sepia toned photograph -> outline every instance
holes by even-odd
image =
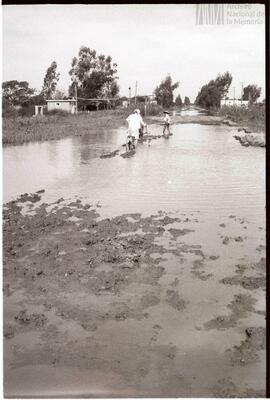
[[[11,399],[76,398],[266,398],[266,192],[265,181],[266,83],[265,36],[267,8],[263,3],[184,4],[70,4],[2,5],[2,206],[3,397]]]

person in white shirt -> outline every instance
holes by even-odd
[[[131,114],[130,114],[126,120],[128,123],[128,134],[133,137],[132,138],[135,146],[135,140],[139,141],[138,140],[139,136],[139,130],[141,127],[142,126],[146,126],[146,124],[144,123],[142,118],[140,114],[140,110],[139,109],[135,109],[135,111]]]
[[[170,134],[170,121],[171,123],[170,117],[168,111],[164,111],[165,116],[164,119],[163,135],[165,135],[165,132],[167,128],[168,134]]]

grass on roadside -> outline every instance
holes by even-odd
[[[230,119],[234,121],[239,125],[247,126],[250,129],[255,132],[265,132],[265,104],[253,104],[247,107],[249,108],[238,106],[224,106],[220,108],[219,115],[220,115]]]
[[[135,106],[133,105],[126,109],[91,111],[88,113],[80,113],[77,115],[73,115],[65,113],[56,113],[39,116],[26,117],[16,116],[3,117],[2,124],[2,141],[3,145],[11,145],[20,144],[37,141],[45,141],[54,139],[58,139],[69,136],[82,136],[90,133],[94,133],[101,130],[114,129],[126,125],[126,119],[129,114],[134,111]],[[146,120],[149,115],[158,115],[161,111],[161,107],[155,105],[148,107]],[[144,105],[138,104],[136,107],[140,109],[143,117],[144,115]]]

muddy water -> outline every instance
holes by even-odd
[[[125,137],[125,129],[100,133],[91,139],[87,137],[69,138],[54,142],[4,148],[4,200],[8,201],[19,194],[45,189],[41,202],[54,202],[61,197],[65,198],[60,207],[79,197],[85,203],[92,203],[102,217],[141,212],[153,226],[153,219],[148,216],[161,210],[180,220],[163,226],[164,231],[155,238],[155,242],[166,250],[150,254],[152,259],[158,259],[165,272],[159,277],[149,275],[158,273],[158,267],[149,266],[150,256],[138,270],[123,269],[123,274],[130,278],[116,294],[106,289],[96,293],[89,292],[87,271],[78,282],[66,276],[65,272],[83,269],[91,251],[79,252],[80,233],[84,227],[84,219],[68,224],[67,233],[77,237],[67,243],[63,230],[57,228],[32,246],[35,254],[33,258],[27,251],[18,260],[18,266],[33,268],[33,261],[44,271],[44,278],[28,283],[20,277],[17,286],[14,280],[9,281],[11,292],[6,298],[4,317],[12,324],[21,307],[27,309],[29,313],[43,313],[47,316],[48,328],[30,329],[21,325],[13,337],[5,341],[5,392],[8,397],[58,397],[62,396],[109,397],[253,397],[263,396],[265,388],[265,350],[245,345],[246,329],[264,327],[265,291],[263,285],[243,287],[241,276],[256,280],[262,271],[257,264],[265,257],[265,232],[264,149],[242,147],[233,138],[234,128],[190,125],[173,126],[173,135],[167,140],[160,138],[152,141],[150,147],[145,144],[138,146],[135,156],[127,160],[119,156],[109,159],[99,159],[100,154],[119,148]],[[117,270],[117,265],[100,264],[96,269],[95,276],[100,272],[111,274]],[[47,256],[48,246],[52,252],[54,243],[63,255]],[[86,313],[91,313],[91,327],[82,326]],[[152,135],[160,133],[161,128],[154,125],[148,128]],[[44,311],[44,300],[52,304],[52,310]],[[121,229],[121,235],[132,234],[132,229]],[[137,233],[147,237],[147,229],[142,228]],[[66,281],[60,293],[56,284]],[[38,296],[45,286],[47,293],[46,297]],[[117,242],[113,233],[108,231],[111,241]],[[48,266],[57,262],[57,272]],[[141,219],[135,218],[129,223],[140,223]],[[68,314],[59,319],[59,311]],[[244,268],[243,275],[238,275],[238,269]]]
[[[138,146],[135,158],[125,159],[118,156],[110,159],[99,159],[100,154],[120,148],[125,139],[125,129],[99,133],[94,137],[75,137],[56,141],[18,146],[8,147],[3,150],[4,184],[4,203],[23,192],[33,192],[44,187],[48,201],[53,201],[63,196],[72,198],[77,195],[91,202],[100,202],[107,214],[116,214],[138,211],[148,213],[157,210],[164,210],[197,211],[222,216],[232,212],[254,216],[264,215],[265,197],[265,175],[264,148],[243,148],[233,137],[234,129],[216,126],[204,126],[190,124],[173,126],[173,135],[167,140],[162,138],[152,141],[150,147],[145,144]],[[153,126],[148,128],[151,134],[160,134],[161,127]]]
[[[207,110],[201,109],[188,108],[186,109],[182,109],[180,112],[174,111],[175,115],[188,116],[205,115],[209,115],[209,112]]]

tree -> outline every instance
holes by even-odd
[[[252,84],[254,85],[249,85],[244,88],[243,91],[243,100],[249,101],[252,103],[256,102],[259,97],[260,97],[261,93],[261,87],[256,86],[258,85]]]
[[[168,75],[154,91],[155,96],[157,103],[163,107],[169,107],[173,105],[173,91],[179,86],[179,82],[172,84],[172,79],[170,75]]]
[[[187,107],[188,106],[190,105],[190,101],[189,97],[185,96],[184,103]]]
[[[56,62],[54,61],[53,61],[47,70],[44,79],[43,87],[42,88],[41,93],[45,99],[51,99],[54,97],[56,89],[60,74],[56,72],[57,66]]]
[[[13,107],[18,106],[23,106],[27,104],[32,96],[34,94],[35,90],[31,88],[29,88],[29,83],[25,81],[24,81],[10,80],[12,81],[7,81],[2,83],[2,94],[3,104],[8,105]]]
[[[179,107],[181,107],[183,104],[180,94],[179,93],[175,100],[175,105]]]
[[[41,93],[36,95],[35,95],[30,98],[29,101],[29,105],[41,105],[46,104],[46,100],[42,94]]]
[[[72,67],[68,74],[70,74],[72,83],[69,89],[69,96],[75,96],[75,86],[77,86],[77,93],[78,97],[87,98],[110,98],[115,97],[119,92],[119,87],[117,81],[118,77],[116,76],[117,70],[117,64],[112,62],[111,56],[97,55],[96,50],[92,50],[88,47],[82,46],[79,51],[78,58],[74,57],[72,61]]]
[[[54,95],[53,99],[58,100],[63,100],[68,99],[68,98],[65,92],[61,90],[56,90]]]
[[[120,89],[118,83],[114,80],[115,81],[105,83],[102,89],[101,93],[103,97],[108,98],[113,98],[117,96],[119,92]]]
[[[220,107],[220,102],[223,97],[227,94],[232,81],[231,73],[227,72],[222,75],[218,75],[216,79],[212,80],[201,88],[195,100],[195,104],[200,106],[204,108],[216,108]]]

